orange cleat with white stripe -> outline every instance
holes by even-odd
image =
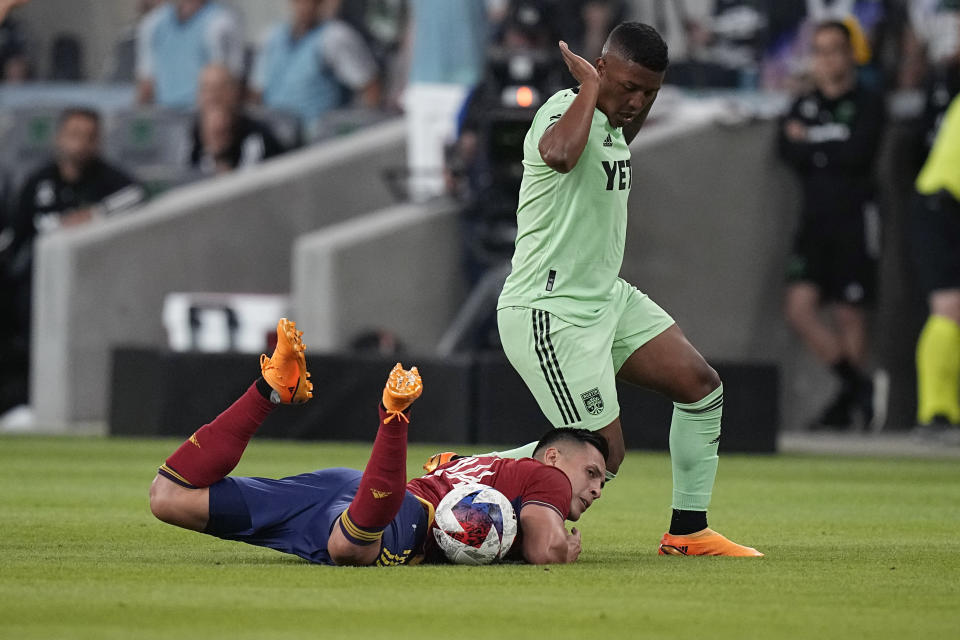
[[[261,355],[260,361],[262,376],[276,393],[282,404],[297,404],[307,402],[312,396],[313,383],[308,380],[310,376],[305,363],[305,346],[302,340],[303,331],[296,331],[296,323],[283,317],[277,324],[277,345],[272,356]]]
[[[441,466],[459,458],[463,457],[454,452],[442,452],[433,455],[421,466],[426,473],[431,473]]]
[[[737,544],[711,529],[706,529],[697,533],[686,535],[673,535],[665,533],[660,542],[658,555],[703,556],[758,557],[765,555],[753,548]]]

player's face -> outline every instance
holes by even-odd
[[[609,53],[597,61],[597,68],[600,79],[600,88],[598,98],[598,107],[607,117],[612,127],[623,127],[637,118],[644,109],[655,100],[664,78],[664,72],[654,72],[636,63],[628,61],[614,53]]]
[[[855,65],[851,46],[845,34],[836,28],[823,28],[815,33],[812,43],[812,52],[813,56],[812,73],[814,80],[818,85],[836,80],[853,72]]]
[[[85,165],[98,154],[99,140],[99,128],[97,122],[88,117],[80,115],[73,115],[63,122],[57,136],[57,147],[59,156],[69,162]]]
[[[605,481],[605,462],[603,457],[595,447],[584,443],[560,442],[556,444],[557,456],[552,456],[548,453],[545,457],[545,462],[557,467],[566,474],[571,483],[573,492],[568,520],[577,521],[581,515],[595,500],[600,498]]]

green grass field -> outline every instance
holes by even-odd
[[[711,512],[711,525],[730,537],[765,551],[765,559],[657,557],[656,544],[667,523],[670,489],[669,458],[664,454],[631,453],[619,477],[580,523],[585,551],[576,565],[545,568],[521,565],[482,567],[423,566],[386,569],[320,567],[275,552],[175,529],[152,519],[145,496],[156,467],[178,443],[172,440],[143,440],[4,437],[0,439],[0,639],[119,638],[385,638],[445,636],[472,638],[956,638],[960,627],[960,556],[956,544],[960,521],[960,467],[957,460],[870,459],[804,456],[750,457],[723,455]],[[368,446],[253,441],[237,474],[280,476],[328,466],[364,466]],[[434,448],[412,447],[410,471]]]

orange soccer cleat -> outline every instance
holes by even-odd
[[[268,357],[262,353],[260,360],[262,376],[277,394],[280,402],[286,404],[307,402],[312,396],[313,383],[308,380],[310,375],[306,368],[305,359],[305,346],[302,340],[303,331],[297,331],[295,322],[282,318],[277,324],[277,345],[272,356]]]
[[[384,408],[391,413],[398,413],[405,410],[421,395],[423,388],[422,381],[416,366],[408,371],[402,368],[402,364],[398,362],[390,373],[383,392],[382,401]]]
[[[658,555],[707,556],[760,557],[765,555],[753,548],[737,544],[711,529],[707,529],[702,532],[689,535],[673,535],[665,533],[660,542]]]
[[[427,473],[431,473],[439,467],[462,457],[454,452],[443,452],[432,455],[422,466],[423,470]]]

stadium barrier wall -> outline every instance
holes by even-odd
[[[245,391],[257,374],[256,360],[251,355],[182,353],[142,348],[119,348],[113,352],[112,384],[115,390],[110,407],[109,431],[112,435],[185,437],[217,415]],[[539,439],[550,427],[522,380],[502,355],[486,354],[440,358],[407,353],[403,358],[405,366],[418,365],[424,378],[424,394],[413,407],[410,441],[511,447]],[[387,375],[397,358],[393,356],[331,354],[308,357],[314,383],[314,398],[304,406],[281,406],[266,419],[260,432],[263,437],[314,440],[344,440],[370,442],[375,432],[375,410]],[[728,452],[774,453],[777,445],[777,369],[772,365],[718,363],[717,369],[730,385],[725,397],[721,450]],[[667,450],[672,404],[654,393],[620,385],[620,403],[625,417],[624,430],[627,447],[654,450]],[[210,381],[202,388],[192,382],[201,376]],[[151,388],[149,397],[141,398],[138,389]],[[474,447],[461,453],[477,452]]]
[[[787,328],[781,312],[786,264],[802,197],[794,177],[777,157],[775,121],[754,121],[734,126],[718,125],[715,119],[698,118],[690,125],[656,135],[640,134],[632,146],[633,181],[622,277],[649,295],[673,317],[690,341],[712,363],[774,363],[780,368],[779,401],[782,429],[796,427],[793,416],[809,416],[812,402],[825,401],[833,381],[803,349]]]
[[[113,347],[124,344],[160,347],[166,342],[160,315],[165,293],[201,291],[282,293],[290,290],[293,239],[302,234],[388,205],[395,199],[383,173],[404,165],[405,127],[401,121],[391,121],[321,145],[288,154],[257,167],[255,171],[235,173],[179,189],[159,197],[140,210],[96,224],[42,236],[36,246],[31,372],[31,401],[40,430],[64,431],[88,421],[103,421],[107,414],[109,357]]]
[[[343,352],[356,336],[373,331],[386,330],[400,337],[405,347],[421,353],[431,353],[464,300],[465,288],[460,267],[461,243],[456,203],[442,199],[423,205],[399,205],[322,229],[299,238],[294,245],[292,301],[293,315],[306,334],[308,343],[315,352]]]

